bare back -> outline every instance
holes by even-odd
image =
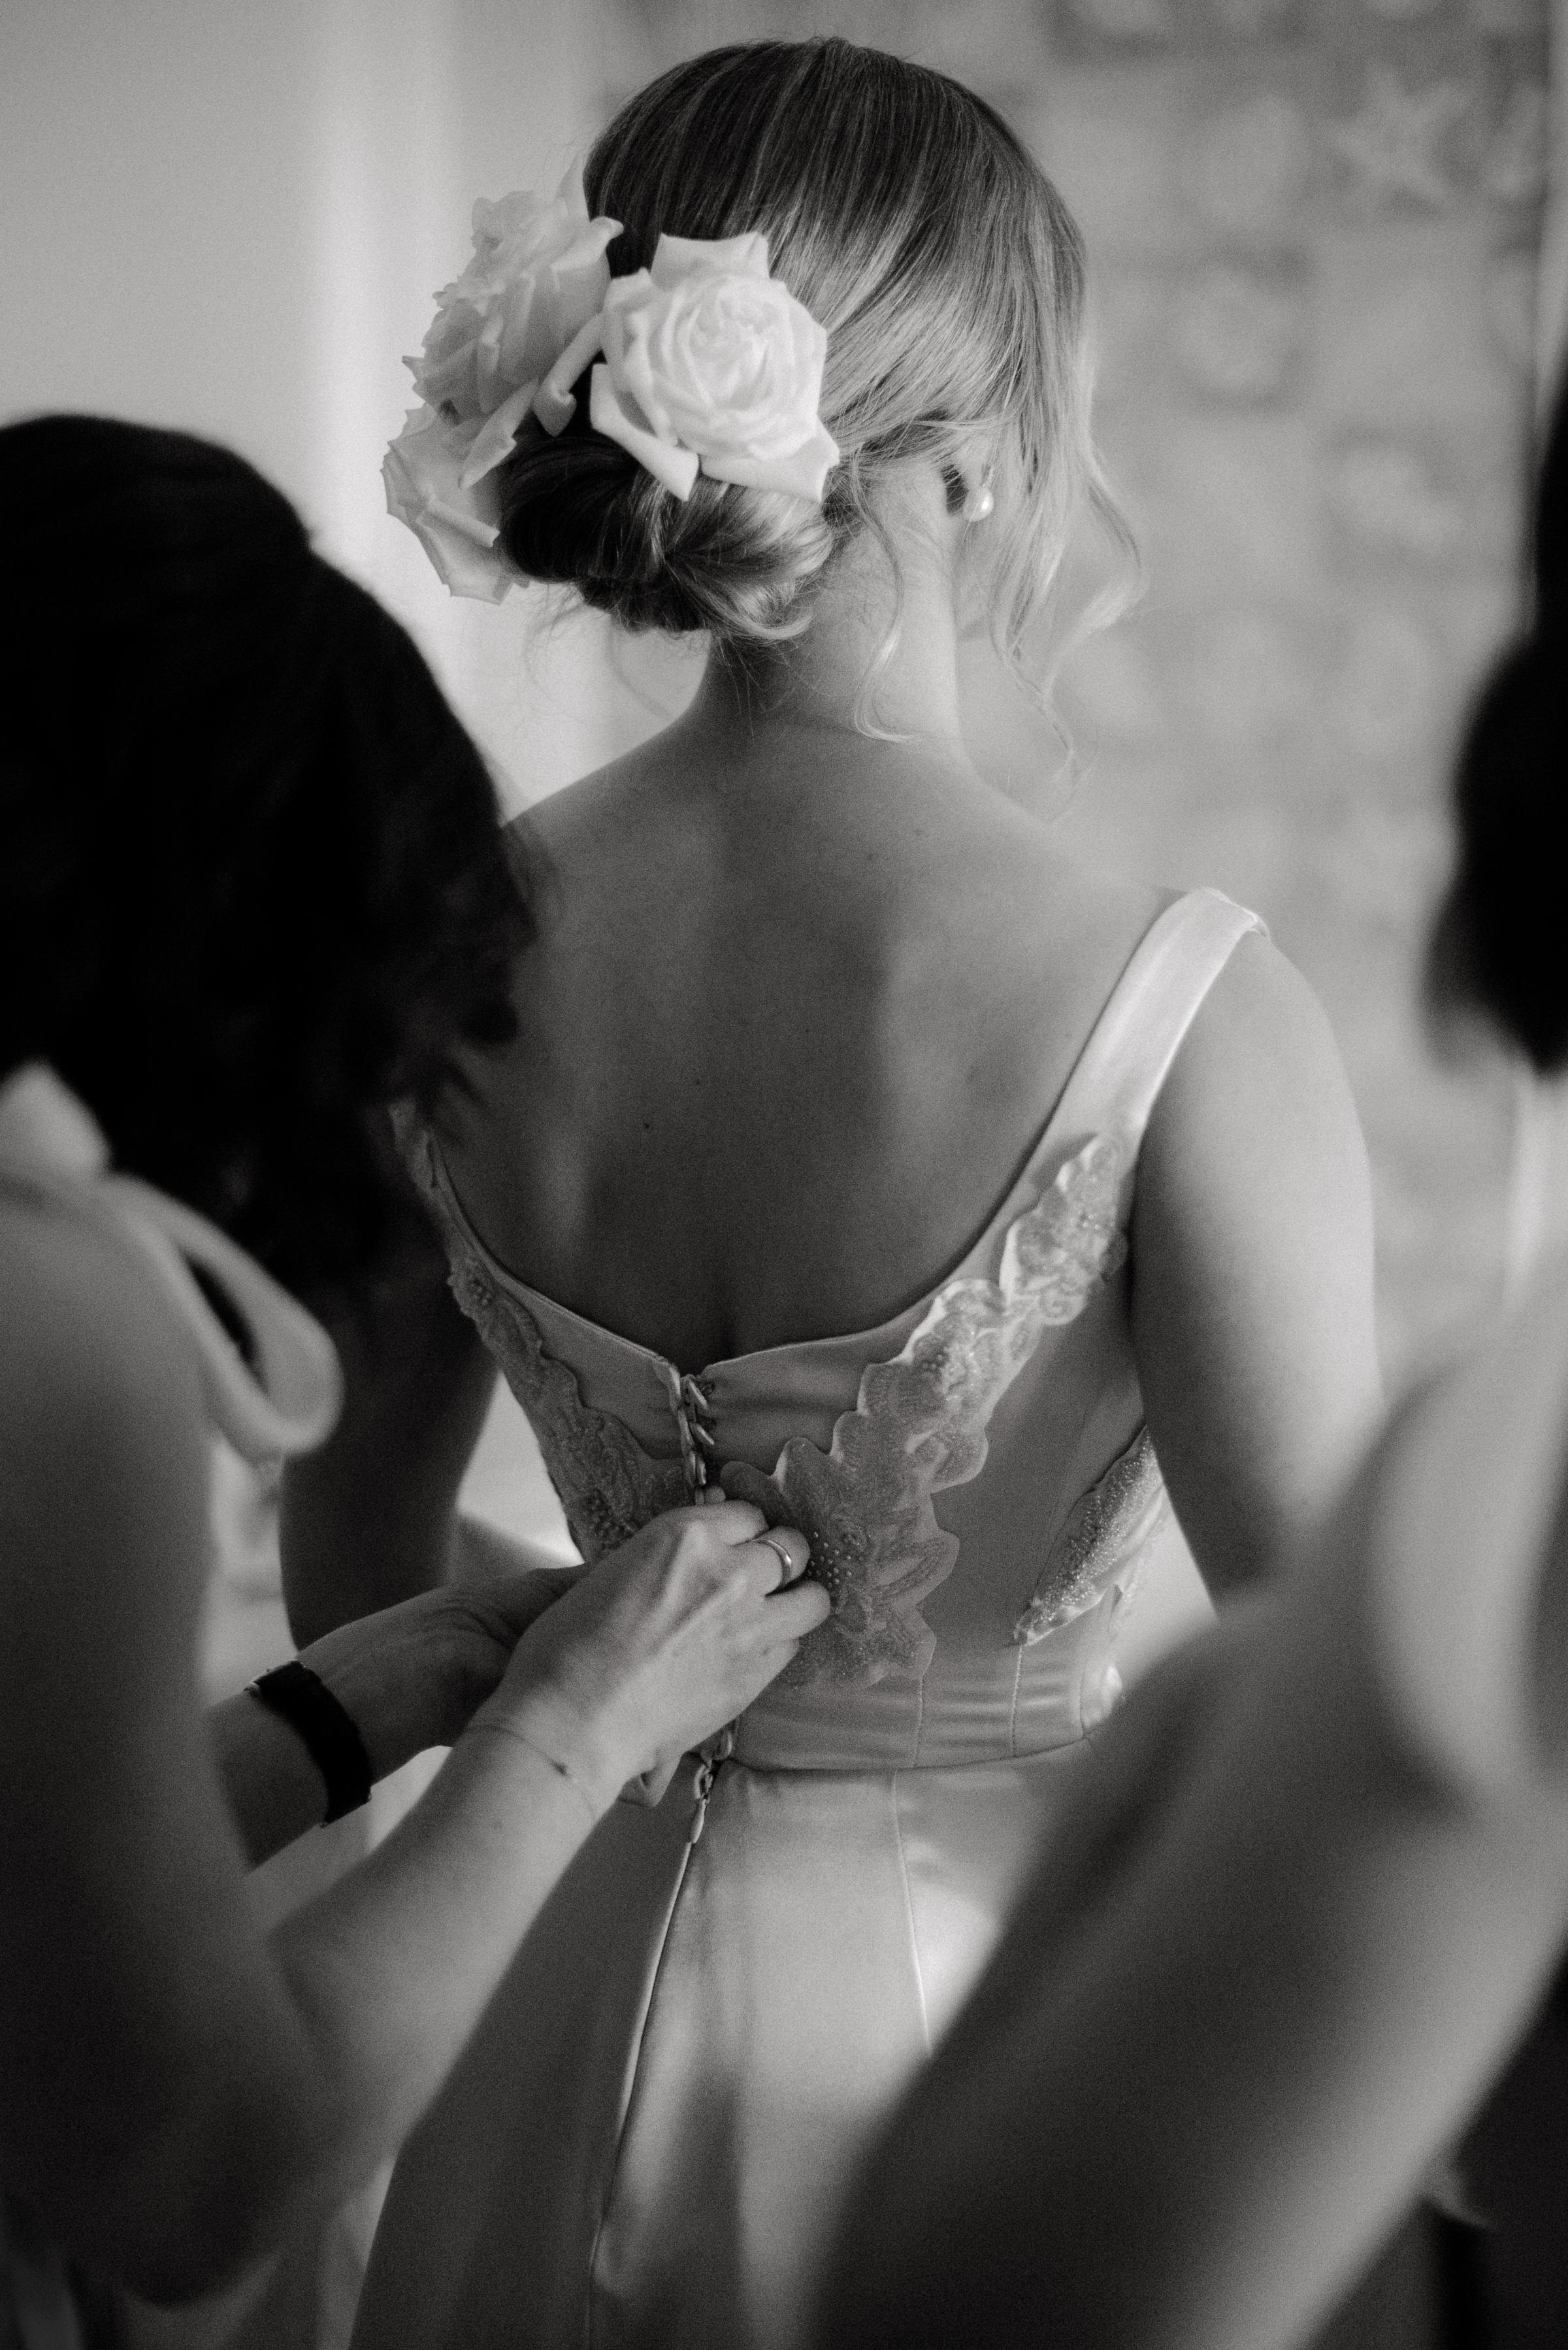
[[[1163,899],[1071,866],[1039,824],[943,754],[905,744],[834,740],[722,775],[677,730],[542,804],[529,818],[552,868],[538,938],[518,974],[519,1039],[503,1054],[473,1064],[479,1102],[458,1118],[447,1160],[477,1228],[507,1267],[581,1315],[690,1365],[877,1324],[919,1295],[966,1251],[1042,1128],[1104,1002]]]

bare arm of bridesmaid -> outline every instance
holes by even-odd
[[[374,1783],[421,1751],[452,1744],[502,1679],[516,1642],[550,1604],[570,1588],[583,1571],[541,1558],[531,1566],[524,1548],[477,1524],[465,1530],[473,1551],[495,1553],[494,1571],[402,1601],[330,1632],[304,1650],[301,1659],[342,1705],[362,1738]],[[258,1864],[322,1821],[327,1798],[323,1779],[296,1730],[245,1691],[209,1708],[207,1724],[219,1779],[250,1863]]]
[[[0,2189],[24,2197],[47,2233],[153,2298],[180,2299],[223,2283],[364,2177],[400,2141],[439,2085],[544,1899],[622,1784],[749,1704],[827,1607],[817,1586],[779,1589],[776,1552],[750,1541],[763,1521],[739,1503],[659,1519],[539,1614],[424,1798],[374,1855],[267,1938],[257,1931],[192,1667],[207,1573],[210,1438],[199,1364],[186,1329],[132,1251],[78,1222],[0,1203]],[[252,1849],[277,1828],[250,1821]]]
[[[987,1977],[879,2148],[841,2230],[822,2350],[1014,2345],[1031,2335],[1020,2312],[1049,2313],[1049,2338],[1092,2350],[1278,2350],[1302,2340],[1382,2239],[1501,2063],[1557,1962],[1568,1918],[1568,1288],[1559,1282],[1475,1362],[1444,1377],[1398,1415],[1299,1569],[1189,1644],[1148,1678],[1102,1735],[1099,1769],[1075,1788]]]

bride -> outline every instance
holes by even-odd
[[[494,2344],[782,2345],[798,2340],[818,2255],[855,2161],[986,1961],[1018,1882],[1119,1691],[1115,1648],[1140,1575],[1167,1572],[1166,1495],[1216,1597],[1262,1571],[1335,1479],[1376,1406],[1365,1152],[1325,1019],[1254,918],[1214,893],[1144,890],[1077,867],[965,756],[955,682],[960,633],[981,615],[1015,671],[1085,510],[1115,523],[1089,440],[1081,241],[1053,187],[986,105],[938,74],[834,39],[718,49],[631,99],[594,148],[581,192],[476,207],[474,253],[414,364],[425,401],[389,458],[389,492],[454,590],[499,597],[517,578],[562,582],[629,628],[708,632],[712,651],[691,710],[651,742],[534,811],[552,900],[519,971],[515,1042],[472,1066],[472,1094],[436,1131],[410,1111],[399,1136],[450,1260],[456,1305],[353,1344],[344,1436],[289,1475],[285,1575],[302,1638],[436,1573],[490,1351],[528,1413],[587,1556],[711,1480],[803,1528],[835,1610],[778,1684],[651,1805],[611,1812],[540,1918],[450,2086],[400,2157],[360,2309],[361,2350]]]

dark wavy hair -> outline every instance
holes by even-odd
[[[1534,515],[1532,553],[1533,608],[1528,632],[1510,648],[1477,697],[1459,757],[1457,791],[1459,847],[1455,879],[1435,931],[1430,966],[1432,990],[1439,1013],[1479,1008],[1513,1038],[1542,1074],[1568,1066],[1568,860],[1562,843],[1568,835],[1568,387],[1564,383],[1547,442]]]
[[[497,1044],[513,1031],[509,983],[528,916],[503,842],[492,778],[408,635],[370,597],[317,556],[291,504],[238,455],[193,437],[103,419],[52,415],[0,429],[0,504],[7,532],[0,608],[0,1076],[29,1059],[48,1062],[94,1110],[119,1163],[211,1216],[296,1288],[353,1284],[386,1246],[400,1211],[373,1134],[375,1107],[410,1094],[432,1111],[454,1077],[457,1047]]]

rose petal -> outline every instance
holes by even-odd
[[[501,366],[501,345],[505,318],[498,308],[487,318],[474,348],[475,379],[480,413],[488,415],[506,394]]]
[[[448,526],[444,516],[428,515],[413,525],[441,582],[452,595],[500,604],[515,583],[491,552],[479,550],[463,532]]]
[[[434,409],[449,402],[460,415],[474,416],[480,413],[475,363],[477,337],[435,364],[427,362],[415,375],[415,384],[423,400]]]
[[[555,201],[566,206],[572,215],[586,220],[588,216],[584,180],[582,157],[579,153],[573,161],[558,185]]]
[[[827,473],[840,459],[839,448],[818,421],[810,437],[794,452],[761,461],[731,456],[702,456],[701,471],[711,478],[743,486],[781,492],[821,504]]]
[[[661,234],[657,244],[650,276],[660,290],[669,290],[695,276],[714,274],[755,276],[766,280],[770,275],[767,237],[761,232],[751,232],[729,239],[698,240]]]
[[[498,602],[513,583],[513,576],[494,551],[498,532],[493,492],[463,490],[459,477],[478,437],[474,427],[450,427],[429,407],[410,413],[400,436],[388,450],[382,467],[389,513],[415,532],[442,581],[452,593]]]
[[[530,375],[536,383],[554,354],[547,347],[550,338],[549,303],[542,299],[545,273],[528,270],[514,280],[498,298],[497,315],[502,322],[498,348],[499,383],[514,387]]]
[[[554,266],[562,276],[592,266],[602,260],[608,244],[620,233],[621,224],[606,216],[600,216],[587,224],[565,249],[552,257]]]
[[[603,348],[604,325],[602,315],[596,315],[572,338],[541,384],[534,404],[535,414],[543,428],[554,437],[563,431],[576,411],[576,401],[570,390],[588,363]]]
[[[679,438],[660,393],[662,380],[670,380],[658,365],[655,346],[671,298],[653,286],[649,272],[639,271],[633,276],[611,282],[603,311],[605,358],[621,396],[631,400],[655,434],[670,445]]]
[[[498,537],[498,525],[467,508],[454,505],[438,497],[431,497],[421,517],[421,522],[437,523],[469,545],[485,551],[493,548]]]
[[[611,281],[607,264],[602,254],[592,260],[568,270],[559,266],[554,271],[559,322],[564,343],[601,313]]]
[[[405,504],[389,505],[399,518],[411,523],[414,513],[421,510],[431,495],[456,494],[461,470],[467,458],[477,427],[449,425],[428,405],[409,412],[402,431],[389,449],[383,468],[390,502],[395,473]]]
[[[547,379],[540,384],[533,404],[535,415],[544,431],[552,437],[558,437],[576,413],[577,403],[575,395],[557,390]]]
[[[470,491],[512,452],[518,430],[529,411],[537,389],[535,383],[528,380],[486,419],[474,440],[459,478],[460,488]]]
[[[595,365],[590,380],[590,419],[595,429],[617,442],[683,502],[690,497],[700,463],[694,452],[673,446],[633,421],[624,406],[607,365]]]

